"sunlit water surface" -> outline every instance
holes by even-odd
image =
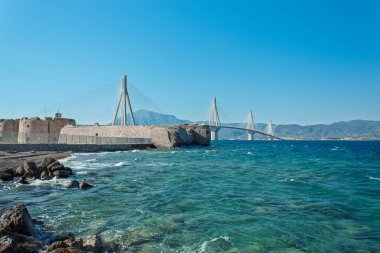
[[[15,182],[0,183],[0,207],[8,207],[18,202],[25,202],[33,217],[43,220],[50,230],[74,232],[78,236],[99,234],[105,242],[118,244],[121,252],[341,252],[380,252],[380,142],[273,142],[219,141],[209,147],[183,148],[168,150],[153,149],[132,151],[76,154],[61,161],[66,165],[72,167],[76,174],[73,178],[93,184],[94,188],[88,190],[70,189],[64,187],[70,180],[35,181],[32,185],[20,185]]]

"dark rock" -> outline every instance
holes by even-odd
[[[83,240],[81,239],[66,239],[68,240],[61,241],[57,241],[48,246],[47,250],[45,251],[50,252],[58,249],[73,248],[80,249],[80,251],[83,247]]]
[[[51,164],[57,161],[56,159],[49,157],[47,158],[45,158],[42,162],[40,166],[42,168],[46,168]]]
[[[0,171],[0,179],[3,181],[8,181],[13,180],[14,176],[11,174],[5,171]]]
[[[37,171],[38,169],[38,168],[34,162],[30,162],[26,161],[24,163],[24,168],[27,172],[29,170],[33,171]]]
[[[22,165],[18,167],[17,167],[15,171],[14,176],[18,177],[22,177],[25,173],[26,172],[23,165]]]
[[[33,223],[37,225],[42,225],[45,223],[43,221],[35,219],[32,218]]]
[[[100,253],[102,248],[101,241],[99,237],[100,236],[94,235],[96,236],[91,236],[83,238],[83,249],[86,251],[97,253]]]
[[[94,187],[94,186],[85,182],[81,182],[79,185],[80,190],[81,189],[85,189],[89,188]]]
[[[6,210],[1,217],[1,221],[0,228],[1,229],[21,234],[22,235],[29,235],[27,236],[34,235],[36,232],[33,222],[29,214],[25,205],[24,204],[20,204],[15,207],[11,209]]]
[[[64,170],[64,165],[60,164],[56,165],[51,168],[50,169],[51,172],[54,172],[58,170]]]
[[[88,252],[72,247],[68,247],[66,248],[58,248],[54,250],[50,251],[45,251],[48,253],[88,253]]]
[[[73,175],[73,172],[71,168],[69,167],[64,167],[65,172],[66,171],[71,175]]]
[[[18,182],[21,184],[29,184],[29,183],[26,179],[22,179]]]
[[[67,188],[79,188],[80,184],[77,180],[72,180],[74,181],[71,181],[69,185],[68,184]]]
[[[15,170],[11,169],[7,169],[3,170],[3,171],[8,173],[12,175],[13,177],[15,173]]]
[[[57,170],[53,172],[53,176],[54,176],[58,178],[68,178],[70,176],[69,172],[68,172],[64,170]]]
[[[47,168],[50,172],[51,170],[51,168],[55,166],[60,164],[60,162],[58,161],[54,161],[54,162],[48,165]]]
[[[24,175],[28,178],[32,178],[34,177],[39,178],[41,173],[41,171],[36,165],[34,162],[30,162],[26,161],[24,163],[25,174]]]
[[[0,238],[0,252],[5,253],[12,253],[17,252],[17,242],[10,236],[7,235]]]
[[[40,176],[42,180],[49,180],[53,178],[51,177],[49,172],[45,171],[43,171]]]

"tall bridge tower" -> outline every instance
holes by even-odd
[[[247,129],[254,130],[254,122],[252,112],[252,110],[251,110],[248,116],[247,127]],[[248,140],[253,140],[253,136],[254,132],[252,131],[248,131]]]
[[[126,107],[128,102],[128,104],[131,122],[130,125],[135,125],[135,121],[131,104],[127,88],[127,76],[123,74],[121,81],[121,89],[116,108],[112,123],[112,125],[116,125],[117,116],[119,111],[120,105],[121,104],[122,104],[121,123],[119,124],[123,125],[127,125],[127,114]]]
[[[270,139],[273,140],[274,133],[273,124],[272,126],[272,121],[270,121],[267,128],[267,134],[270,135]]]
[[[218,140],[218,134],[221,125],[216,102],[216,97],[213,98],[212,109],[209,122],[211,133],[211,140]]]

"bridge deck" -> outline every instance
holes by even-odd
[[[239,130],[246,131],[259,134],[270,137],[276,139],[281,140],[285,140],[281,138],[276,136],[272,135],[256,130],[249,129],[241,127],[229,126],[225,126],[221,125],[223,126],[209,126],[212,128],[221,128],[234,129]]]

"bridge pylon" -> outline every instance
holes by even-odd
[[[216,98],[215,96],[213,99],[213,100],[211,113],[209,123],[211,134],[211,140],[218,140],[218,134],[221,125],[217,107]]]
[[[267,127],[267,134],[270,135],[270,139],[273,140],[274,133],[273,124],[272,126],[272,121],[270,121]]]
[[[247,126],[247,130],[248,129],[253,131],[248,131],[248,140],[252,141],[254,138],[254,131],[253,133],[254,127],[254,122],[253,117],[252,110],[251,110],[248,116]]]
[[[121,81],[121,89],[118,100],[115,112],[112,123],[112,125],[115,125],[116,123],[118,112],[119,112],[120,104],[122,104],[121,125],[127,125],[127,113],[126,106],[128,102],[128,104],[130,115],[131,121],[131,125],[135,125],[135,121],[131,104],[127,88],[127,76],[123,74]]]

